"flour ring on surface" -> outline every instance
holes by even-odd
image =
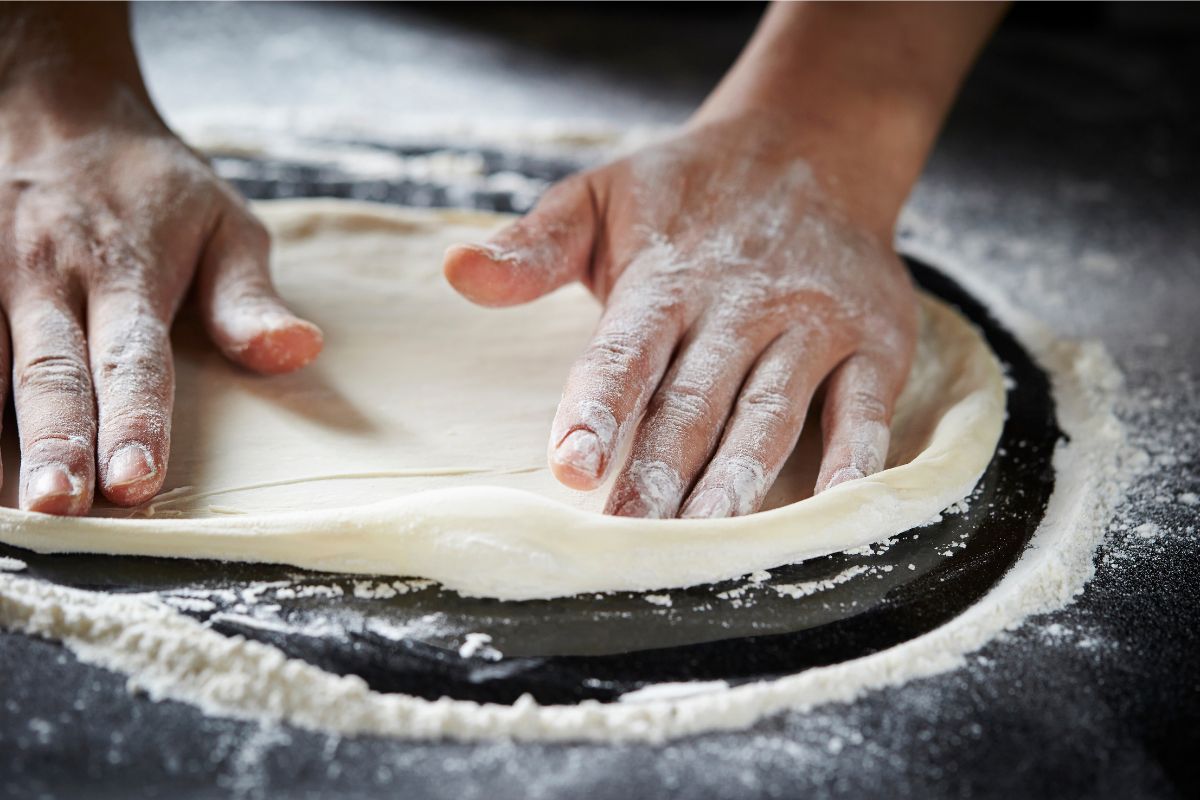
[[[913,371],[897,406],[886,470],[809,498],[811,480],[798,456],[781,475],[763,513],[723,520],[642,520],[602,516],[603,491],[581,495],[557,484],[544,465],[546,436],[566,371],[590,335],[600,307],[579,285],[565,288],[528,306],[484,311],[459,298],[441,278],[441,253],[451,243],[478,240],[508,220],[500,215],[403,210],[367,204],[322,200],[261,203],[256,208],[275,236],[275,279],[291,306],[323,327],[328,348],[316,365],[296,375],[265,379],[232,369],[208,344],[197,321],[185,315],[174,331],[178,388],[171,459],[164,494],[139,510],[99,507],[89,518],[65,519],[14,510],[11,489],[0,512],[0,541],[40,552],[81,552],[281,563],[321,571],[427,577],[461,593],[509,599],[545,598],[597,591],[663,589],[710,583],[867,544],[921,525],[968,494],[990,461],[1004,421],[1005,393],[1000,365],[979,334],[959,314],[932,297],[922,296],[922,329]]]

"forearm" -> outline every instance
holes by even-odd
[[[103,130],[112,135],[122,129],[167,132],[144,86],[129,30],[128,8],[124,3],[64,4],[0,3],[0,164],[17,161],[42,148],[47,141],[76,139]]]
[[[149,105],[150,101],[144,85],[130,34],[128,4],[123,2],[73,3],[40,3],[0,2],[0,95],[26,84],[51,76],[75,74],[124,84]]]
[[[693,118],[693,126],[749,114],[763,114],[810,159],[817,159],[813,167],[845,183],[846,201],[871,220],[890,227],[922,167],[943,120],[968,69],[1008,4],[1000,3],[838,3],[778,3],[771,8],[739,60]]]

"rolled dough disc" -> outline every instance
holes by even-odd
[[[262,202],[256,208],[275,236],[275,280],[292,307],[324,328],[327,348],[316,364],[292,376],[264,378],[234,369],[209,345],[197,320],[184,312],[175,329],[177,392],[172,450],[165,492],[144,507],[130,510],[98,505],[89,518],[65,519],[15,510],[15,487],[7,487],[0,510],[0,541],[40,552],[79,552],[271,562],[325,571],[428,577],[465,594],[523,599],[612,590],[650,590],[708,583],[881,540],[928,521],[970,492],[989,462],[1003,425],[1005,393],[1000,365],[976,331],[953,310],[929,296],[922,297],[922,328],[915,365],[895,415],[887,470],[810,498],[820,444],[812,424],[759,514],[724,520],[634,520],[600,515],[606,489],[584,494],[561,487],[545,467],[548,430],[567,370],[586,343],[601,309],[581,286],[570,286],[525,307],[483,310],[458,297],[441,276],[441,254],[451,243],[479,240],[507,220],[499,215],[405,210],[338,200]],[[11,430],[6,441],[5,465],[18,463]]]

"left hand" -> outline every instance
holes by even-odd
[[[870,196],[871,176],[853,168],[855,153],[841,153],[837,141],[776,135],[770,121],[753,115],[701,126],[608,165],[569,178],[551,188],[534,210],[482,245],[455,245],[446,255],[445,272],[452,285],[470,300],[489,307],[525,303],[571,281],[580,280],[607,306],[593,339],[573,368],[551,429],[550,466],[560,481],[577,489],[593,489],[620,465],[606,511],[612,514],[655,518],[735,516],[757,511],[798,438],[813,395],[825,383],[823,417],[825,445],[817,491],[883,468],[893,405],[908,374],[917,330],[917,304],[907,271],[891,248],[891,219],[878,219],[856,197]],[[635,437],[626,464],[613,463],[628,435]]]

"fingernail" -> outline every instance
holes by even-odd
[[[554,456],[558,463],[589,475],[598,477],[603,453],[600,441],[596,434],[586,429],[577,429],[569,434],[556,448]]]
[[[672,518],[676,516],[682,498],[684,486],[680,474],[671,466],[659,460],[634,460],[629,464],[626,488],[620,493],[628,498],[612,512],[618,516],[633,516],[654,519]]]
[[[829,489],[839,484],[865,477],[863,471],[854,466],[849,466],[841,469],[834,473],[834,474],[824,488]]]
[[[27,495],[30,502],[57,497],[78,495],[79,491],[79,482],[72,479],[70,472],[62,465],[53,464],[41,467],[31,475],[27,483]]]
[[[706,489],[692,499],[680,514],[681,518],[719,518],[731,516],[732,507],[728,493],[720,488],[714,487]]]
[[[660,515],[653,513],[652,509],[640,498],[634,498],[626,501],[617,507],[611,512],[613,516],[641,518],[659,518]]]
[[[157,470],[152,461],[146,448],[138,444],[127,444],[118,450],[109,460],[106,478],[109,487],[122,487],[145,480],[154,476]]]

